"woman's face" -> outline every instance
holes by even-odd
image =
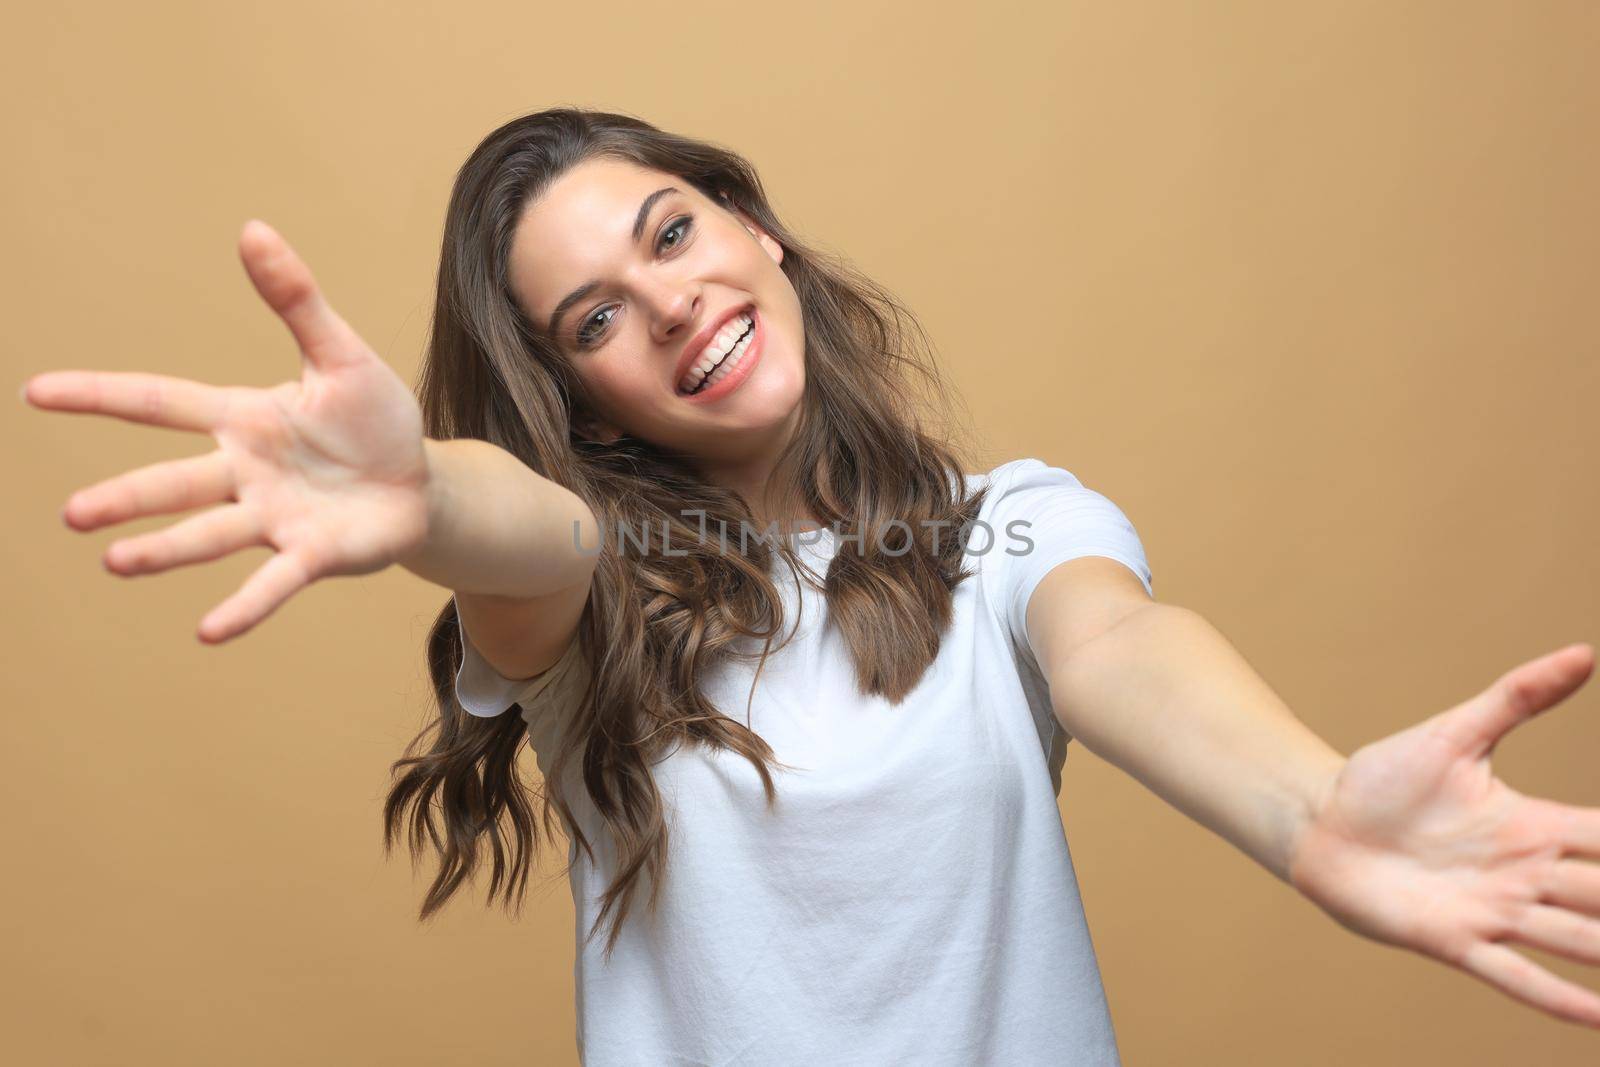
[[[700,458],[710,466],[738,470],[741,480],[760,479],[754,468],[774,458],[795,427],[805,383],[803,322],[797,293],[780,267],[784,249],[753,222],[707,197],[676,176],[615,159],[594,159],[572,167],[525,210],[513,238],[509,264],[511,286],[536,328],[546,332],[572,366],[599,418],[579,425],[579,433],[604,442],[622,433]],[[684,383],[702,383],[700,371],[719,350],[724,358],[693,395],[683,392]],[[741,347],[727,348],[749,320],[754,328]]]

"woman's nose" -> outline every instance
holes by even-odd
[[[699,300],[695,290],[683,288],[659,291],[648,298],[652,305],[652,330],[658,343],[666,343],[685,332],[693,324]]]

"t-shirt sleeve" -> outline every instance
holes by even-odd
[[[514,705],[520,705],[524,717],[532,721],[533,717],[544,712],[567,708],[582,695],[588,663],[576,634],[561,658],[551,667],[529,679],[512,680],[498,673],[472,644],[457,618],[463,649],[463,659],[455,679],[456,696],[464,711],[475,716],[487,718],[498,716]]]
[[[1130,520],[1109,498],[1083,485],[1072,473],[1031,457],[1003,465],[992,474],[983,517],[992,529],[994,541],[983,568],[992,603],[1018,647],[1032,651],[1025,624],[1029,598],[1040,581],[1058,564],[1083,556],[1101,556],[1118,561],[1130,569],[1153,597],[1152,576],[1140,538]],[[969,551],[976,551],[983,545],[984,531],[973,533]]]

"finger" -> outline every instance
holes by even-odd
[[[1479,758],[1491,752],[1498,741],[1513,727],[1566,698],[1586,681],[1594,667],[1594,649],[1586,643],[1576,643],[1527,662],[1505,673],[1482,693],[1448,712],[1441,719],[1440,728],[1472,757]]]
[[[80,370],[59,370],[32,375],[24,385],[24,397],[36,406],[53,410],[111,415],[132,422],[210,433],[221,424],[228,405],[228,389],[175,377],[147,373]]]
[[[1600,859],[1600,809],[1575,806],[1546,801],[1548,805],[1557,815],[1560,828],[1559,837],[1565,854],[1574,854]]]
[[[1517,999],[1567,1021],[1600,1028],[1600,996],[1585,987],[1558,977],[1502,943],[1481,941],[1471,946],[1463,957],[1462,966],[1468,972]]]
[[[259,294],[286,323],[307,360],[319,369],[326,369],[350,359],[364,347],[358,336],[326,302],[309,268],[279,234],[265,222],[253,219],[246,223],[239,240],[239,252],[246,271]]]
[[[309,570],[299,558],[288,552],[278,552],[256,569],[238,591],[202,619],[197,636],[207,643],[221,643],[255,626],[312,579]]]
[[[164,530],[113,543],[106,549],[105,564],[107,569],[124,576],[158,573],[178,566],[216,559],[243,548],[266,543],[258,519],[252,510],[241,505],[230,505],[213,509],[186,519]]]
[[[63,520],[75,530],[86,531],[148,515],[173,513],[230,499],[237,489],[232,465],[219,450],[209,454],[151,465],[104,481],[73,494],[62,509]]]
[[[1543,901],[1600,917],[1600,865],[1580,860],[1558,860],[1550,865],[1540,897]]]
[[[1563,908],[1542,904],[1531,904],[1519,911],[1512,937],[1533,947],[1589,964],[1600,964],[1600,922]]]

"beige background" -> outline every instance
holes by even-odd
[[[1065,466],[1121,504],[1144,536],[1159,598],[1205,612],[1313,727],[1344,753],[1478,692],[1506,668],[1575,640],[1600,641],[1596,284],[1600,9],[1588,2],[903,4],[749,5],[319,4],[298,3],[26,6],[10,13],[4,70],[6,367],[13,381],[48,368],[139,369],[265,387],[298,373],[296,350],[239,268],[234,242],[247,217],[268,219],[304,254],[337,308],[411,381],[425,331],[446,194],[455,169],[482,135],[512,116],[559,103],[619,109],[747,153],[791,226],[851,256],[920,311],[996,462],[1027,455]],[[11,1061],[44,1064],[573,1063],[572,912],[565,883],[549,883],[520,924],[463,897],[430,928],[413,921],[423,881],[379,854],[379,809],[392,761],[428,710],[421,638],[446,593],[402,571],[313,586],[244,640],[206,648],[193,629],[264,557],[264,549],[138,581],[99,568],[105,545],[170,518],[78,535],[57,517],[71,492],[132,467],[210,449],[195,435],[18,407],[1,440],[16,507],[7,525],[3,939],[0,1022]],[[1458,971],[1357,938],[1119,771],[1074,746],[1061,803],[1120,1041],[1128,1063],[1581,1063],[1600,1055],[1600,1035],[1541,1016]],[[1519,790],[1599,805],[1600,711],[1593,684],[1500,746],[1495,769]],[[1527,951],[1560,973],[1600,987],[1595,969]]]

